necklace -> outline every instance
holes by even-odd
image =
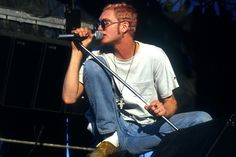
[[[117,103],[122,110],[124,103],[125,105],[124,100],[122,94],[122,92],[124,88],[124,83],[122,87],[121,88],[121,84],[119,81],[119,88],[121,96],[121,97],[117,102]],[[131,61],[130,62],[128,70],[124,80],[126,82],[130,72],[133,62],[135,53],[136,53],[136,41],[134,44],[134,49]],[[112,57],[114,57],[113,60],[114,60],[115,70],[118,75],[118,67],[117,67],[115,55]]]

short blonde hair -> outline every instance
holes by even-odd
[[[129,31],[133,36],[136,30],[137,24],[138,19],[137,21],[137,15],[138,17],[136,10],[133,6],[123,2],[121,3],[117,3],[107,4],[103,9],[103,11],[110,9],[113,9],[115,11],[115,15],[119,22],[120,21],[127,21],[129,24],[129,29],[130,27]]]

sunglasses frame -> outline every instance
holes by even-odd
[[[104,30],[108,27],[114,24],[122,22],[123,21],[117,21],[113,22],[109,20],[105,19],[100,20],[102,21],[98,20],[94,25],[94,30],[98,30],[98,29],[101,24],[102,29]]]

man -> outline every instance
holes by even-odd
[[[105,6],[97,24],[97,30],[103,32],[103,37],[100,42],[101,49],[92,51],[103,62],[129,85],[133,87],[148,103],[144,103],[130,90],[126,86],[113,76],[92,58],[86,60],[82,66],[83,54],[72,42],[72,51],[70,63],[65,77],[63,89],[63,100],[68,104],[74,104],[85,89],[90,103],[90,109],[86,115],[92,127],[92,132],[95,136],[99,136],[101,140],[97,146],[95,151],[90,154],[91,157],[106,157],[110,154],[114,153],[118,150],[125,150],[132,154],[139,154],[151,150],[158,145],[161,141],[162,136],[175,130],[164,119],[159,117],[166,116],[173,124],[179,128],[185,128],[197,124],[211,120],[211,117],[207,113],[198,111],[178,114],[175,114],[177,109],[177,103],[172,91],[179,86],[175,75],[169,60],[167,56],[161,48],[134,40],[134,35],[137,23],[137,14],[135,10],[132,6],[125,3],[116,3]],[[87,28],[83,27],[72,31],[82,37],[88,37],[81,43],[86,47],[90,46],[93,36],[91,30]]]

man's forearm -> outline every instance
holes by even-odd
[[[82,57],[82,53],[77,50],[73,50],[71,56],[72,54],[71,58],[66,74],[64,81],[63,88],[63,94],[62,92],[64,102],[67,103],[73,103],[77,100],[78,96],[79,86],[79,78],[78,78],[81,61],[83,56]]]
[[[163,103],[166,110],[166,114],[165,115],[166,117],[170,117],[176,113],[177,109],[177,102],[174,96],[171,96],[171,97],[164,99],[164,103]]]

